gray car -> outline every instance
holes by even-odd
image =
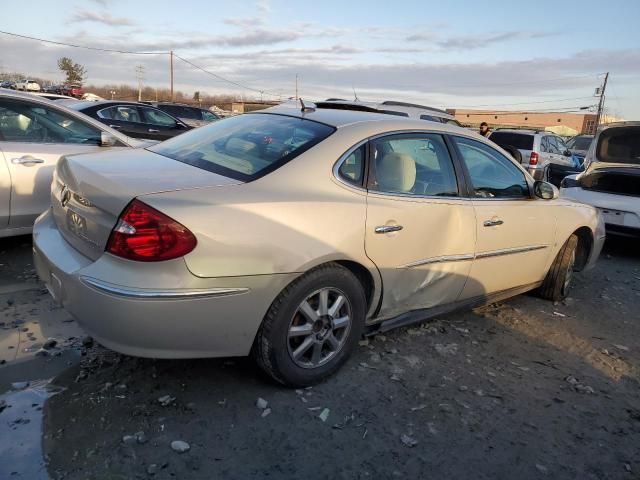
[[[150,143],[132,139],[82,114],[68,109],[58,104],[34,95],[2,90],[0,94],[0,237],[5,237],[30,233],[36,217],[50,206],[50,186],[55,165],[61,155],[94,152],[109,148],[141,147]]]

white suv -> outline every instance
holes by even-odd
[[[463,126],[456,120],[454,116],[443,110],[432,107],[398,101],[368,102],[364,102],[357,100],[351,101],[340,99],[331,98],[324,101],[314,103],[316,108],[326,108],[348,110],[368,111],[375,113],[381,113],[390,115],[399,116],[440,123],[451,124],[461,127]]]
[[[495,129],[488,138],[498,145],[506,149],[510,147],[517,149],[521,155],[521,163],[535,179],[549,181],[557,186],[565,176],[579,173],[582,169],[579,160],[573,156],[562,138],[552,133],[539,130],[511,129]]]

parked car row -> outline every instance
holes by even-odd
[[[153,143],[139,141],[108,127],[102,123],[36,95],[0,90],[0,237],[18,235],[31,232],[35,218],[50,206],[50,188],[55,165],[61,155],[102,151],[108,147],[116,149],[131,147],[141,147]]]

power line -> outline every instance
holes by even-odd
[[[170,52],[166,51],[148,52],[124,51],[126,50],[109,49],[79,45],[38,38],[4,31],[0,31],[0,34],[3,34],[24,39],[39,41],[45,43],[53,44],[57,45],[90,50],[114,53],[138,55],[155,55],[164,54],[168,55]]]
[[[236,86],[246,90],[252,91],[256,93],[262,94],[266,93],[273,96],[279,96],[281,95],[269,93],[269,91],[257,89],[235,81],[228,79],[210,71],[174,53],[174,56],[179,59],[191,66],[219,80]]]

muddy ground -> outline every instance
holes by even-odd
[[[0,387],[23,376],[46,378],[50,370],[62,371],[53,382],[65,390],[44,402],[44,427],[40,434],[50,478],[81,479],[260,479],[264,478],[345,479],[468,479],[533,478],[640,479],[640,251],[637,241],[608,241],[598,266],[591,272],[578,275],[570,298],[557,306],[527,294],[474,312],[457,313],[414,327],[397,330],[365,341],[340,373],[321,385],[303,390],[284,389],[271,383],[246,359],[155,361],[120,356],[96,346],[86,348],[76,340],[68,341],[56,354],[23,360],[0,353],[9,362],[0,367]],[[0,287],[19,274],[30,283],[29,242],[12,240],[0,244],[2,271]],[[6,320],[16,318],[16,302],[26,302],[20,311],[49,316],[47,296],[37,289],[17,294],[0,291],[0,315]],[[0,459],[24,424],[6,423],[11,405],[0,416]],[[10,478],[32,478],[18,461]],[[171,442],[186,441],[191,449],[182,454],[172,450]],[[258,398],[268,401],[267,411],[256,407]]]

